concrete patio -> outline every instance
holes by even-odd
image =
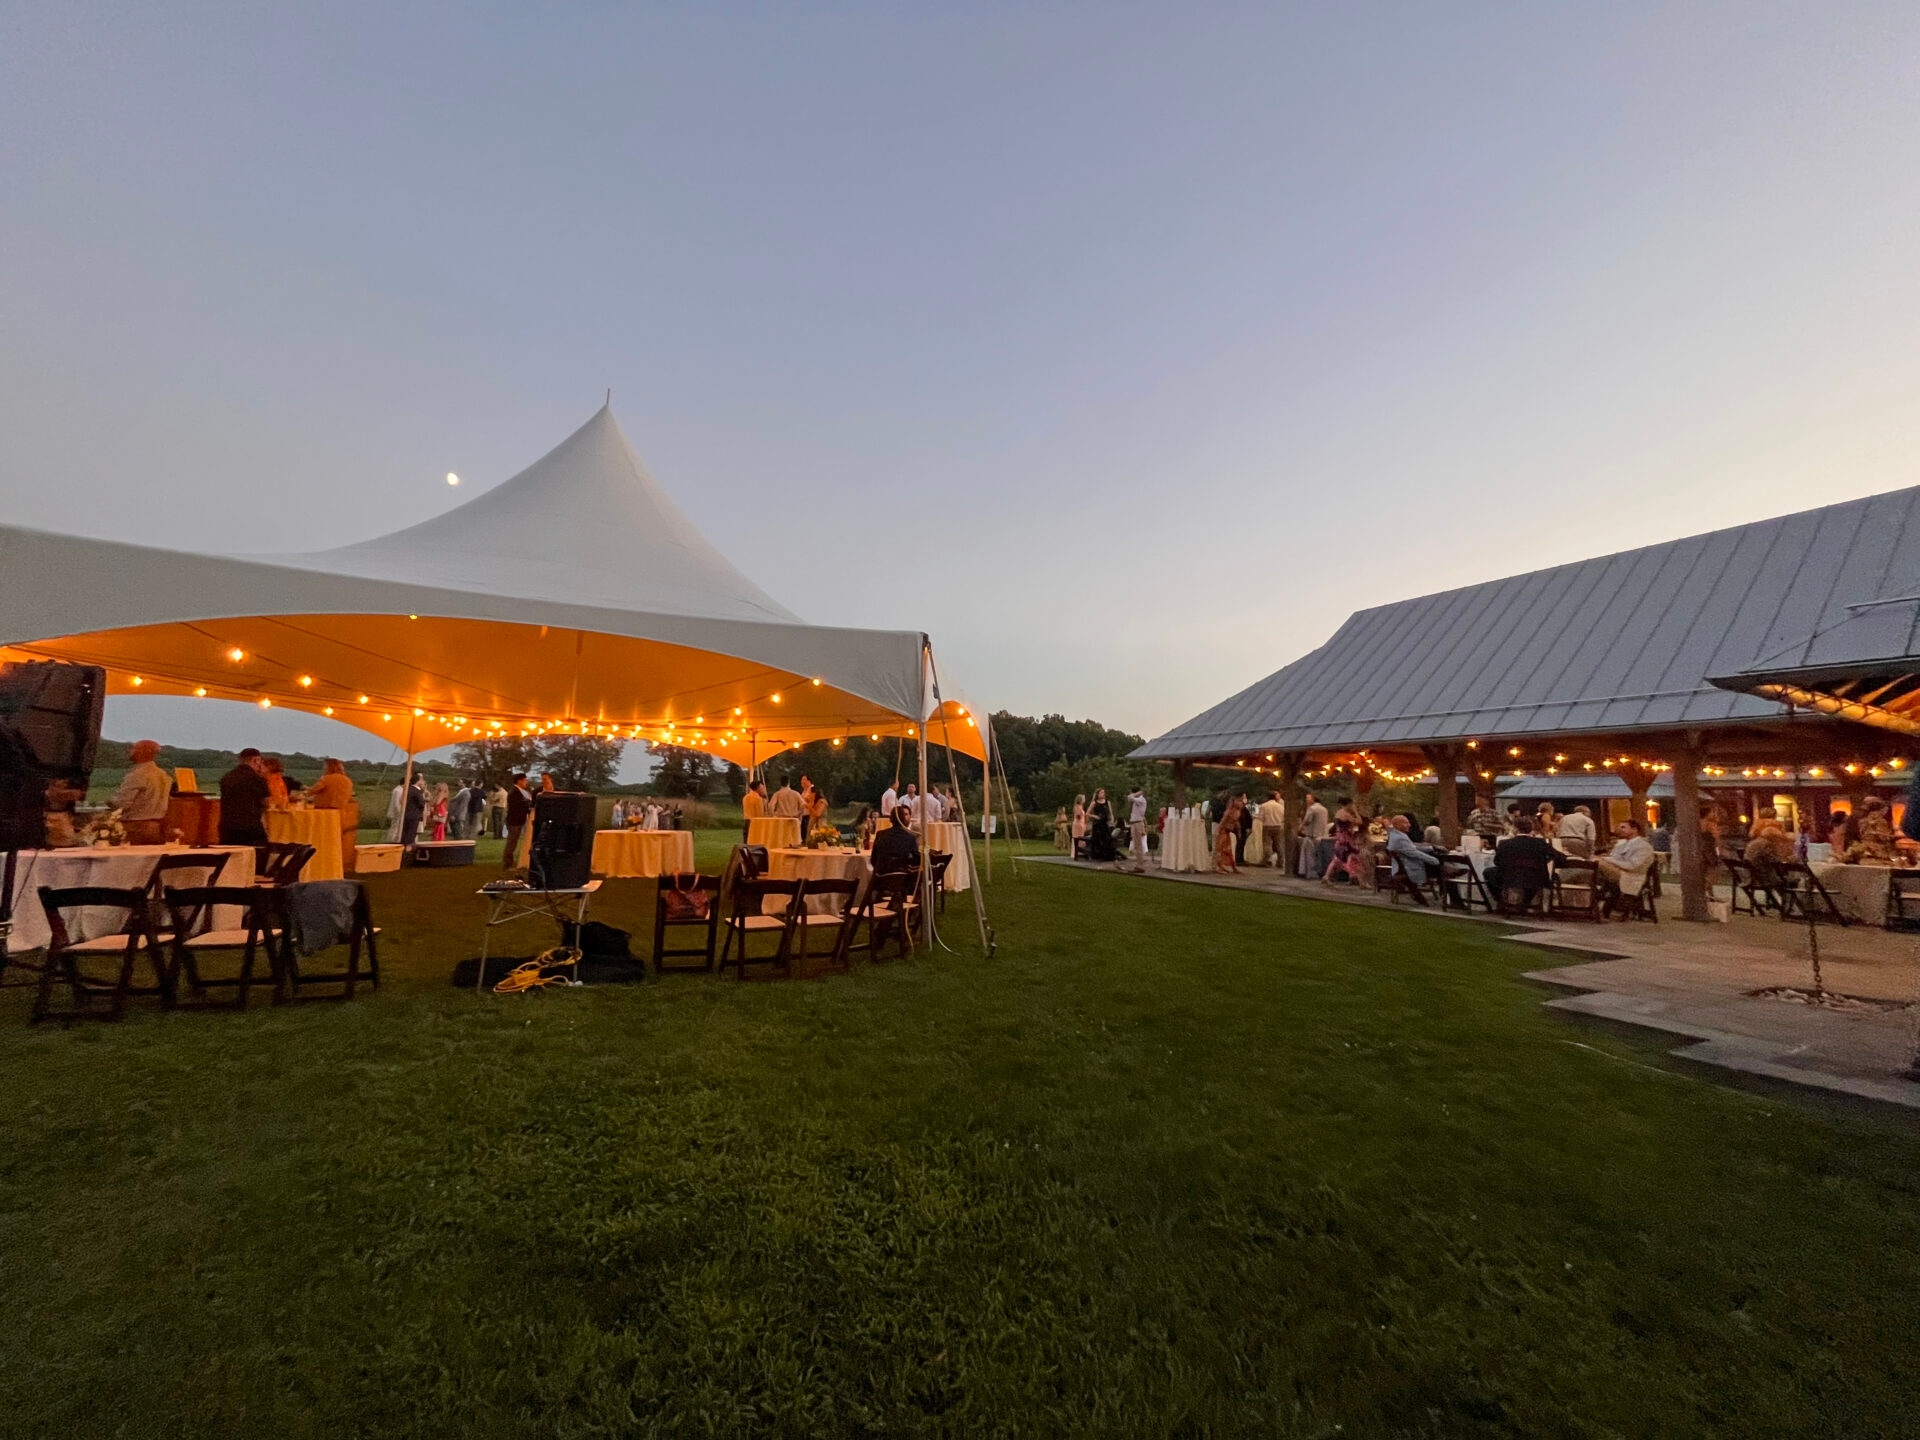
[[[1515,943],[1538,949],[1543,965],[1525,976],[1562,993],[1544,1003],[1569,1014],[1663,1032],[1683,1039],[1670,1053],[1683,1059],[1740,1073],[1920,1110],[1920,1084],[1907,1076],[1920,1036],[1920,936],[1860,926],[1821,925],[1817,935],[1824,992],[1842,999],[1819,1005],[1755,993],[1779,987],[1812,991],[1811,939],[1807,925],[1741,915],[1724,924],[1687,924],[1672,918],[1678,907],[1670,897],[1662,922],[1548,923],[1500,920],[1479,912],[1420,911],[1404,899],[1394,908],[1445,923],[1496,925]],[[1236,876],[1140,871],[1037,856],[1039,861],[1145,879],[1270,893],[1317,901],[1380,908],[1394,903],[1378,893],[1287,877],[1272,869],[1244,870]]]

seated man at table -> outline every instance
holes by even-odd
[[[1629,896],[1638,894],[1656,857],[1651,844],[1644,836],[1642,823],[1630,818],[1620,822],[1614,829],[1615,843],[1607,853],[1597,858],[1595,863],[1601,880],[1621,894]]]
[[[238,764],[220,779],[221,809],[218,837],[223,845],[264,846],[269,842],[264,827],[264,816],[270,792],[260,751],[252,746],[239,751]]]
[[[893,822],[889,827],[880,831],[874,836],[870,859],[873,871],[877,874],[917,869],[921,862],[921,854],[918,840],[908,825],[904,806],[897,806],[891,818]]]
[[[1437,848],[1416,843],[1411,836],[1409,818],[1402,813],[1391,817],[1387,843],[1388,854],[1397,860],[1405,877],[1416,887],[1424,886],[1430,877],[1443,874],[1446,862],[1444,853]]]
[[[129,845],[159,845],[165,838],[163,832],[171,791],[171,779],[155,762],[160,749],[158,742],[139,739],[130,748],[129,757],[132,762],[111,802],[111,807],[120,810]]]
[[[1502,903],[1503,890],[1513,891],[1524,900],[1549,886],[1554,865],[1560,856],[1551,843],[1532,833],[1532,820],[1523,814],[1514,816],[1515,834],[1499,842],[1494,851],[1494,860],[1485,873],[1486,887],[1497,903]]]

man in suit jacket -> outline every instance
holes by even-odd
[[[260,751],[249,746],[239,753],[238,764],[220,779],[221,810],[219,837],[223,845],[265,846],[269,841],[264,828],[264,815],[270,794]]]

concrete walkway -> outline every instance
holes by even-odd
[[[1817,934],[1823,989],[1831,999],[1820,1004],[1756,993],[1784,986],[1804,994],[1814,989],[1808,926],[1742,915],[1723,925],[1680,922],[1524,923],[1394,904],[1378,894],[1283,876],[1275,870],[1247,870],[1235,875],[1143,873],[1051,857],[1023,857],[1021,864],[1035,861],[1171,883],[1193,884],[1425,914],[1438,923],[1495,925],[1513,942],[1538,949],[1545,964],[1526,977],[1566,993],[1545,1003],[1563,1012],[1665,1032],[1685,1040],[1670,1053],[1693,1062],[1920,1110],[1920,1084],[1907,1076],[1920,1040],[1920,937],[1868,927],[1821,925]],[[1668,916],[1678,912],[1670,896]]]

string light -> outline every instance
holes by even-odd
[[[334,708],[330,706],[323,708],[323,714],[327,716],[332,716],[334,713]]]
[[[298,682],[302,687],[311,687],[314,682],[312,676],[308,675],[303,675],[299,677]]]
[[[268,697],[263,696],[257,701],[259,708],[264,710],[271,708],[272,700]]]
[[[194,691],[196,697],[205,698],[208,692],[205,686],[197,687]]]
[[[141,676],[136,675],[132,677],[131,682],[133,686],[138,687],[143,686],[144,682]]]
[[[243,661],[245,658],[245,652],[238,647],[229,649],[228,654],[229,660],[236,663]]]

